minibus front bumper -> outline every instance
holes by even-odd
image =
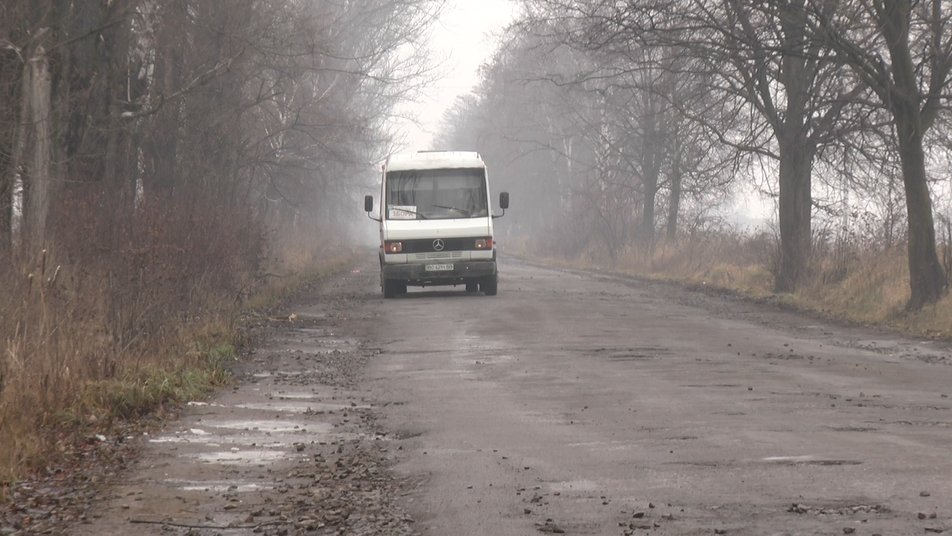
[[[495,276],[497,272],[496,262],[492,260],[464,261],[439,261],[435,261],[394,264],[383,264],[381,267],[383,279],[405,282],[410,285],[453,285],[476,281]]]

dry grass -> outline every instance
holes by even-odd
[[[240,338],[234,321],[247,305],[265,306],[287,296],[309,276],[261,278],[263,272],[289,273],[316,261],[316,254],[298,243],[266,259],[264,234],[248,215],[205,209],[162,211],[141,210],[125,221],[88,220],[61,227],[57,237],[58,249],[0,264],[0,288],[5,289],[0,305],[0,501],[5,484],[56,462],[68,443],[110,429],[114,424],[157,412],[203,394],[228,381],[228,370]]]
[[[587,251],[578,259],[550,259],[546,261],[577,268],[605,270],[652,279],[678,282],[735,292],[757,299],[769,298],[793,307],[832,319],[889,328],[911,335],[935,338],[952,338],[952,295],[948,295],[935,305],[913,313],[904,310],[909,295],[906,250],[901,246],[882,249],[854,244],[816,245],[809,277],[795,294],[776,295],[773,291],[773,266],[777,249],[774,239],[764,234],[752,237],[728,233],[715,233],[658,245],[650,254],[635,248],[618,253],[613,260],[602,251]],[[539,256],[524,248],[518,248],[530,256]]]

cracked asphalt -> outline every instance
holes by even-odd
[[[386,301],[379,294],[374,257],[326,284],[321,292],[274,321],[275,331],[239,368],[241,381],[209,402],[193,405],[161,434],[143,439],[142,455],[96,503],[69,534],[365,534],[490,535],[573,534],[888,535],[952,532],[952,354],[944,343],[910,340],[865,329],[843,327],[741,300],[623,278],[551,269],[503,259],[498,297],[466,293],[460,288],[412,289],[408,296]]]

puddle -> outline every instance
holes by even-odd
[[[198,481],[174,479],[168,479],[164,482],[184,491],[205,491],[218,493],[233,492],[243,493],[265,491],[275,488],[271,485],[262,485],[251,483],[244,483],[237,481],[223,481],[219,480],[211,481]]]
[[[276,399],[299,400],[311,400],[320,398],[319,394],[307,392],[271,392],[266,395]]]
[[[178,431],[170,435],[162,435],[148,440],[149,443],[157,444],[170,443],[183,443],[188,444],[192,443],[199,444],[212,444],[211,442],[217,439],[210,433],[202,429],[196,428],[192,428],[186,431]]]
[[[325,355],[337,352],[350,351],[357,347],[359,343],[354,339],[316,338],[304,337],[306,338],[289,337],[287,341],[288,352],[293,353],[305,353]]]
[[[612,441],[600,441],[580,442],[568,443],[567,446],[571,447],[582,448],[590,450],[597,449],[603,451],[616,451],[629,450],[633,447],[630,442],[622,440],[614,440]]]
[[[207,423],[210,427],[242,431],[282,433],[283,432],[293,432],[308,428],[306,424],[302,422],[277,420],[238,420],[234,421],[220,421]]]
[[[324,442],[338,438],[346,438],[342,435],[322,434],[319,438],[312,435],[307,431],[296,437],[283,437],[275,438],[268,433],[267,441],[263,441],[261,435],[234,436],[227,437],[217,436],[213,438],[189,436],[165,436],[149,440],[152,444],[170,444],[195,445],[210,448],[221,448],[225,445],[236,445],[245,447],[264,448],[286,448],[293,444],[303,441],[311,441]]]
[[[261,372],[253,374],[252,377],[260,379],[275,378],[294,378],[304,376],[323,374],[328,371],[325,369],[303,369],[305,370],[287,371],[265,372]]]
[[[207,453],[194,454],[190,455],[203,463],[229,465],[250,465],[270,463],[290,459],[294,457],[291,453],[281,450],[266,450],[254,449],[256,450],[223,451]]]
[[[297,421],[275,420],[238,420],[226,421],[210,421],[205,424],[213,428],[221,428],[231,430],[254,432],[277,433],[284,433],[305,431],[309,433],[325,433],[330,431],[332,427],[331,423],[318,422],[306,423]]]
[[[809,465],[830,466],[853,465],[861,465],[863,462],[855,460],[835,459],[819,459],[813,456],[807,455],[805,456],[791,456],[767,457],[762,459],[763,462],[785,465]]]
[[[183,436],[161,436],[149,439],[149,443],[156,444],[201,444],[218,446],[219,444],[218,440],[213,441],[211,437],[187,436],[181,435]]]
[[[309,403],[282,402],[255,403],[239,404],[230,407],[245,409],[269,411],[276,411],[301,414],[315,412],[324,412],[326,413],[351,409],[355,410],[360,409],[369,409],[370,405],[360,405],[352,406],[348,404],[342,404],[313,402]]]

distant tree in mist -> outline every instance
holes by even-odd
[[[120,218],[144,207],[159,211],[178,203],[252,208],[259,218],[277,227],[333,222],[327,214],[348,203],[370,165],[389,151],[390,135],[385,126],[395,104],[430,79],[422,42],[442,3],[437,0],[352,2],[333,0],[319,2],[246,0],[227,1],[167,0],[64,1],[44,0],[8,0],[0,9],[0,249],[32,254],[56,237],[57,232],[97,212]]]
[[[513,215],[513,230],[551,235],[554,228],[564,227],[558,238],[559,247],[575,250],[597,241],[612,255],[635,243],[651,249],[661,220],[666,236],[675,237],[682,212],[689,207],[709,207],[730,182],[730,158],[715,145],[716,135],[706,127],[685,121],[684,110],[697,107],[718,108],[707,96],[703,75],[679,76],[693,60],[682,53],[649,48],[638,44],[620,48],[587,46],[579,42],[583,22],[556,18],[551,13],[535,10],[511,27],[498,55],[485,67],[483,85],[446,120],[446,139],[463,139],[481,142],[480,149],[498,162],[495,177],[528,203],[526,214]],[[683,201],[687,194],[694,204]]]
[[[485,67],[483,85],[447,125],[448,136],[479,138],[493,147],[494,140],[507,140],[496,153],[520,164],[511,178],[539,192],[557,191],[563,202],[544,205],[578,215],[573,233],[582,241],[598,237],[610,251],[629,244],[653,245],[659,210],[666,210],[665,237],[677,236],[684,192],[713,201],[737,179],[762,169],[777,197],[779,245],[773,280],[776,291],[794,291],[811,271],[814,208],[828,209],[829,201],[815,198],[817,190],[842,192],[844,225],[850,222],[849,190],[863,192],[865,202],[893,201],[892,169],[902,178],[906,207],[906,222],[897,222],[893,210],[884,211],[883,229],[892,238],[907,221],[912,310],[937,300],[946,291],[947,279],[937,253],[927,155],[949,150],[947,142],[924,149],[930,127],[944,131],[931,139],[946,140],[949,123],[941,121],[949,98],[952,61],[951,11],[939,1],[816,2],[809,0],[762,2],[747,0],[652,0],[640,2],[604,2],[597,0],[523,0],[523,15],[511,28],[499,54]]]

